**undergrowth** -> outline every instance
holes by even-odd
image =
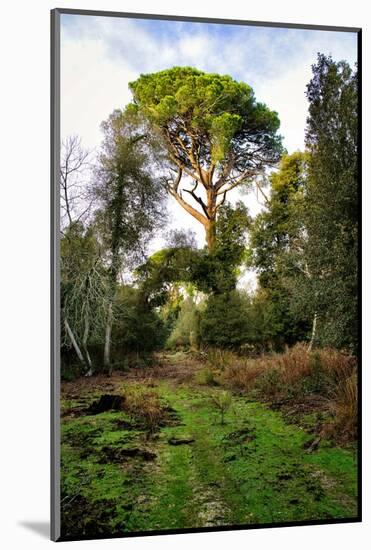
[[[306,345],[298,344],[282,353],[265,354],[257,358],[244,358],[230,351],[216,350],[209,350],[206,367],[198,373],[199,383],[225,386],[243,393],[250,393],[260,399],[285,406],[302,403],[311,404],[313,409],[320,409],[326,412],[328,420],[320,426],[324,436],[346,442],[354,440],[357,435],[357,364],[355,358],[340,351],[328,348],[315,350],[309,353]],[[303,407],[303,414],[308,412],[307,407]]]

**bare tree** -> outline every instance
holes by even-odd
[[[89,178],[92,165],[92,152],[82,146],[81,138],[75,134],[66,138],[62,143],[60,174],[61,221],[61,229],[73,223],[84,221],[88,214],[92,205],[89,190]]]
[[[68,281],[64,286],[62,314],[64,319],[65,337],[64,345],[68,347],[72,346],[85,369],[87,375],[91,375],[93,371],[93,366],[88,347],[89,341],[100,341],[105,327],[108,306],[107,301],[107,277],[99,254],[96,255],[85,259],[83,269],[71,270],[66,262],[63,265],[64,280]]]

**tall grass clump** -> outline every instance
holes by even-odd
[[[209,348],[207,351],[207,362],[210,367],[219,371],[223,371],[229,366],[236,360],[236,354],[230,351],[225,349],[213,348]]]
[[[139,422],[145,431],[148,439],[162,424],[166,415],[166,408],[162,403],[157,393],[153,390],[133,386],[126,389],[125,396],[124,407],[134,421]]]
[[[206,366],[198,371],[195,376],[195,380],[197,384],[202,385],[211,386],[215,386],[219,385],[218,373]]]
[[[350,441],[357,438],[358,405],[358,396],[357,373],[353,372],[350,376],[335,386],[329,401],[329,409],[333,416],[334,421],[333,426],[334,435],[340,436],[344,441]]]

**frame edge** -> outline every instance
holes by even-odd
[[[50,126],[51,141],[50,145],[51,177],[50,198],[51,202],[50,241],[51,271],[51,363],[50,367],[51,381],[51,420],[50,424],[51,430],[50,434],[51,440],[51,466],[50,470],[51,480],[50,537],[54,542],[60,540],[60,412],[60,315],[59,264],[59,192],[58,194],[60,143],[60,11],[56,8],[51,12],[51,52],[50,57],[51,67]]]

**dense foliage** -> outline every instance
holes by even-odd
[[[280,348],[285,344],[292,344],[299,340],[306,338],[314,312],[309,304],[299,303],[303,281],[308,275],[308,265],[303,251],[306,238],[306,232],[304,221],[307,165],[307,154],[297,152],[290,155],[285,155],[282,159],[278,171],[270,177],[271,191],[265,210],[255,218],[250,234],[250,242],[252,251],[251,263],[258,272],[260,288],[256,297],[257,306],[265,319],[263,332],[274,347]]]
[[[320,336],[321,342],[339,347],[347,346],[356,351],[358,343],[358,202],[358,128],[357,119],[358,97],[358,77],[345,62],[336,63],[330,58],[319,55],[317,64],[313,68],[313,77],[307,88],[307,95],[309,102],[309,114],[307,126],[306,143],[310,155],[308,164],[307,205],[305,220],[308,232],[306,253],[316,280],[315,291],[312,298],[319,313],[322,329]]]
[[[174,68],[141,77],[130,85],[134,101],[124,110],[116,110],[102,125],[104,140],[81,206],[81,216],[76,198],[68,195],[78,177],[70,184],[65,171],[61,186],[68,224],[63,228],[61,248],[62,268],[62,319],[64,357],[78,357],[83,373],[102,368],[102,357],[106,372],[121,361],[120,356],[166,348],[223,347],[254,354],[271,350],[280,350],[305,340],[309,347],[327,345],[357,351],[357,75],[347,64],[319,55],[307,92],[309,103],[305,150],[283,155],[277,114],[256,101],[251,87],[226,76],[207,74],[192,68]],[[182,198],[186,192],[198,202],[197,219],[201,216],[207,230],[207,246],[200,248],[192,235],[176,230],[167,235],[167,245],[149,256],[145,254],[146,242],[161,228],[166,228],[165,190]],[[254,181],[261,188],[260,176],[280,159],[278,170],[270,172],[263,209],[252,219],[243,201],[226,202],[226,193],[237,185]],[[78,139],[72,139],[67,155],[83,166],[87,157]],[[255,270],[258,288],[248,293],[241,284],[245,270]],[[178,173],[172,184],[164,178],[164,168]],[[87,215],[86,204],[88,197],[95,206]],[[194,182],[192,189],[180,188],[185,176],[185,183]],[[196,193],[199,184],[203,187],[203,200]]]
[[[252,88],[247,84],[234,81],[229,75],[208,74],[190,67],[175,67],[155,74],[143,75],[136,81],[129,84],[134,96],[134,104],[162,131],[172,153],[183,160],[187,168],[194,169],[190,157],[184,154],[184,147],[174,138],[179,137],[184,140],[187,150],[193,140],[194,155],[200,147],[199,157],[203,163],[218,162],[224,165],[233,154],[235,167],[241,172],[247,169],[254,170],[264,162],[276,161],[281,139],[276,134],[279,124],[277,113],[271,111],[263,104],[256,101]],[[252,153],[259,148],[260,157],[255,159]]]

